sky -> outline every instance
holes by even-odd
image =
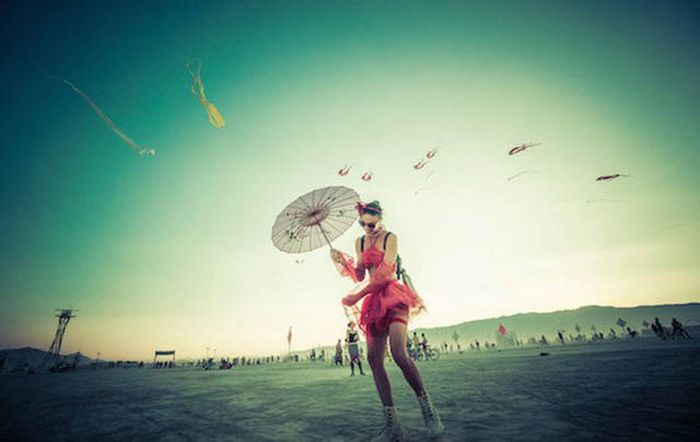
[[[279,252],[270,241],[271,225],[284,206],[309,190],[340,184],[356,190],[364,200],[381,200],[387,228],[397,235],[400,254],[429,310],[410,325],[428,327],[522,312],[565,309],[592,304],[622,306],[700,301],[700,106],[700,6],[697,2],[555,1],[299,1],[223,2],[3,2],[0,11],[2,103],[0,169],[0,348],[49,347],[56,325],[55,308],[79,309],[66,334],[63,349],[111,359],[150,358],[154,349],[175,349],[181,357],[202,357],[208,347],[219,355],[276,354],[286,351],[287,329],[293,326],[293,350],[334,342],[344,332],[345,318],[339,301],[352,287],[336,273],[324,248],[300,257]],[[76,84],[137,143],[156,150],[155,157],[139,157],[122,142],[70,88],[46,76],[62,77]],[[215,129],[191,92],[186,62],[199,58],[207,96],[227,121],[223,129]],[[334,246],[351,253],[360,227],[352,227]],[[439,155],[421,172],[411,167],[436,145]],[[524,141],[543,144],[509,157],[508,149]],[[611,182],[595,182],[598,175],[629,174]],[[355,164],[347,177],[336,175],[343,164]],[[508,181],[508,177],[525,170],[537,170]],[[375,173],[368,183],[359,178],[367,171]]]

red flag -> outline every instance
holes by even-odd
[[[506,329],[503,324],[499,324],[498,331],[498,332],[501,336],[505,336],[507,332]]]

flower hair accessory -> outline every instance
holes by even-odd
[[[374,201],[370,203],[364,203],[360,201],[356,205],[356,209],[359,215],[361,216],[366,213],[373,215],[380,216],[382,215],[382,210],[377,201]]]

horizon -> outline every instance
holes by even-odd
[[[7,114],[0,122],[5,138],[0,154],[0,347],[24,346],[49,347],[56,325],[53,309],[73,307],[81,311],[68,327],[64,350],[118,359],[171,347],[184,354],[203,354],[207,346],[229,354],[284,352],[288,327],[293,326],[293,346],[309,348],[329,336],[343,335],[346,320],[339,301],[353,286],[339,277],[323,248],[300,256],[280,253],[269,238],[276,215],[298,196],[324,186],[341,185],[355,189],[364,201],[381,200],[388,229],[398,236],[400,254],[429,310],[409,325],[414,329],[533,311],[563,310],[590,305],[631,306],[696,302],[700,293],[700,150],[700,109],[697,4],[642,2],[633,8],[621,0],[597,4],[540,0],[527,3],[416,1],[401,6],[374,2],[232,2],[152,2],[144,5],[60,3],[4,5],[0,18],[2,73]],[[206,95],[227,122],[221,130],[213,127],[193,94],[185,63],[200,58]],[[156,152],[156,156],[137,156],[75,91],[48,75],[72,81],[133,141]],[[351,253],[360,227],[354,226],[333,243],[338,249]],[[438,145],[437,157],[421,172],[412,166]],[[507,154],[516,144],[543,143],[515,155]],[[612,181],[595,181],[600,175],[627,174]],[[338,169],[355,163],[348,177],[337,176]],[[359,177],[370,170],[375,178],[365,183]]]
[[[497,317],[477,318],[452,324],[416,328],[415,330],[426,331],[438,328],[451,328],[475,322],[486,321],[494,321],[515,316],[537,314],[550,314],[573,311],[592,307],[599,308],[624,309],[674,307],[683,306],[700,305],[700,300],[696,302],[656,304],[648,304],[632,306],[590,305],[585,305],[569,309],[564,309],[549,311],[532,311],[515,313]],[[306,348],[296,349],[292,348],[289,354],[299,353],[313,349],[326,348],[331,348],[335,346],[335,343],[321,343]],[[216,357],[261,357],[270,356],[270,354],[260,353],[248,353],[246,354],[220,354]],[[133,357],[116,357],[109,359],[100,354],[100,360],[149,360],[151,355],[147,357],[131,358]],[[0,351],[20,350],[26,348],[46,352],[43,348],[26,345],[13,348],[0,348]],[[69,352],[62,352],[62,356],[69,356],[79,353],[92,359],[96,358],[77,349]],[[178,353],[177,360],[198,360],[203,357],[190,355],[180,356]],[[288,353],[284,352],[282,353],[274,353],[273,356],[281,356]],[[415,331],[410,326],[409,331]],[[527,336],[521,336],[522,340]],[[470,343],[473,339],[468,340]]]

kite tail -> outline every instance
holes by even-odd
[[[91,98],[70,81],[58,77],[48,76],[46,78],[63,82],[82,98],[93,110],[97,115],[109,128],[140,156],[147,155],[155,156],[155,150],[151,148],[145,148],[140,145],[123,132],[119,126],[93,102]]]

